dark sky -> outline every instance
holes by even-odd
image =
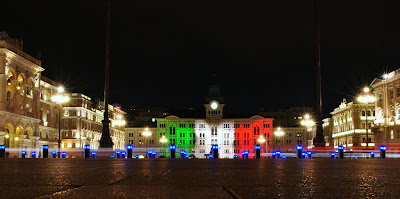
[[[225,103],[225,109],[231,112],[257,112],[262,106],[271,109],[282,107],[299,106],[315,106],[316,100],[315,30],[315,2],[311,0],[263,1],[175,1],[121,1],[112,2],[111,43],[110,102],[128,106],[172,107],[177,108],[202,107],[209,87],[212,83],[211,74],[216,73],[217,81],[221,88]],[[11,37],[24,38],[24,51],[36,56],[40,51],[45,76],[64,83],[69,91],[83,93],[93,98],[102,97],[104,85],[105,24],[106,16],[105,1],[12,1],[2,2],[0,16],[0,31],[7,31]],[[367,84],[384,72],[395,70],[400,67],[400,31],[397,1],[321,1],[320,5],[323,100],[323,110],[325,114],[337,107],[345,96],[350,101]]]

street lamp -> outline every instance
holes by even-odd
[[[58,158],[60,158],[61,148],[61,114],[62,104],[68,101],[69,101],[69,97],[63,95],[64,91],[64,89],[63,87],[59,87],[57,88],[58,94],[54,96],[52,96],[51,100],[59,104],[60,108],[59,111],[59,123],[58,128],[59,126],[58,146]]]
[[[168,141],[168,140],[165,136],[164,134],[160,140],[161,143],[165,146],[165,145]],[[164,158],[166,154],[166,149],[164,147]]]
[[[282,127],[278,127],[276,131],[274,133],[276,137],[280,137],[279,142],[279,146],[278,144],[279,147],[279,151],[280,149],[280,144],[281,140],[280,140],[283,135],[284,135],[284,131],[280,128]]]
[[[266,140],[264,137],[265,136],[260,135],[260,136],[257,140],[260,145],[260,146],[264,144]]]
[[[371,103],[375,102],[375,97],[369,93],[370,91],[371,90],[367,87],[366,87],[363,89],[364,93],[360,96],[358,97],[358,101],[362,103],[365,103],[365,107],[366,107],[365,111],[366,119],[365,117],[366,121],[365,127],[366,129],[366,147],[368,147],[368,141],[369,143],[368,136],[368,113],[367,108],[368,110],[368,104]]]
[[[144,137],[145,135],[145,143],[146,147],[145,145],[146,149],[146,159],[147,157],[147,146],[146,137],[152,136],[150,135],[152,134],[147,127],[146,129],[145,127],[145,131],[141,134],[143,134]]]

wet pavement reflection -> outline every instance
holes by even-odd
[[[400,198],[399,186],[400,172],[400,159],[340,159],[298,159],[225,160],[203,160],[199,159],[187,160],[176,160],[160,159],[142,160],[104,159],[2,159],[0,163],[0,194],[2,198],[145,198],[336,198],[340,197],[353,198]]]

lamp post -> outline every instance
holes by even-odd
[[[168,140],[165,136],[164,134],[161,139],[160,140],[160,141],[165,148],[165,144],[169,141]],[[164,150],[164,156],[165,158],[166,153]]]
[[[69,97],[63,95],[64,91],[64,89],[63,87],[59,87],[57,88],[58,94],[54,96],[50,99],[53,99],[51,100],[59,104],[60,107],[59,112],[59,116],[58,120],[59,124],[58,126],[59,130],[58,143],[58,158],[60,158],[61,148],[61,114],[62,104],[68,101],[69,101]]]
[[[259,141],[257,142],[261,145],[259,146],[263,146],[266,140],[264,137],[265,136],[260,135],[260,136],[257,141]],[[262,150],[262,147],[261,148]]]
[[[284,135],[284,131],[280,128],[282,127],[278,127],[276,131],[274,133],[275,136],[278,137],[279,137],[279,151],[280,149],[280,144],[281,140],[280,140],[283,135]]]
[[[117,120],[113,120],[115,121],[113,123],[118,126],[121,127],[126,125],[126,121],[124,119],[123,121],[122,115],[118,115],[116,116]],[[120,148],[120,147],[119,143],[118,143],[116,148]]]
[[[306,129],[306,131],[309,131],[309,128],[313,127],[316,123],[314,120],[312,120],[310,115],[309,114],[305,114],[303,118],[305,119],[301,120],[301,126],[304,126]],[[301,143],[296,143],[299,144]],[[318,128],[318,126],[316,127]],[[318,129],[316,130],[318,131]],[[316,133],[318,133],[317,131]],[[321,144],[320,142],[319,144]],[[314,144],[315,146],[315,143]]]
[[[366,123],[365,125],[366,131],[366,146],[368,149],[368,141],[369,143],[368,136],[368,113],[367,108],[368,110],[368,104],[374,102],[375,102],[375,97],[369,93],[370,91],[371,90],[367,87],[366,87],[363,89],[364,93],[360,96],[358,97],[358,101],[365,103],[366,110],[365,108]]]
[[[145,128],[145,131],[143,132],[143,136],[145,136],[145,142],[146,152],[146,159],[148,157],[147,154],[147,144],[146,140],[149,140],[147,139],[146,139],[149,135],[150,137],[152,133],[150,132],[148,128]]]

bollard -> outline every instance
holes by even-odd
[[[338,148],[339,158],[342,159],[344,158],[344,147],[342,146],[338,146]]]
[[[286,159],[287,158],[285,154],[284,156],[283,154],[282,159]]]
[[[152,153],[153,158],[156,158],[156,154],[157,154],[154,150]]]
[[[280,151],[276,151],[275,154],[276,154],[276,158],[279,159],[280,157],[281,152]]]
[[[312,156],[312,152],[311,151],[307,151],[307,155],[309,159],[310,158],[311,160]]]
[[[302,152],[301,156],[302,154],[302,158],[306,158],[306,153],[304,152]]]
[[[34,159],[36,158],[36,152],[32,152],[31,154],[31,158]]]
[[[26,154],[26,151],[21,151],[21,158],[25,158]]]
[[[0,145],[0,158],[5,158],[5,146],[4,145]]]
[[[180,158],[183,159],[185,158],[185,152],[186,151],[182,150],[180,152]]]
[[[336,154],[337,153],[333,152],[331,154],[331,158],[334,159]]]
[[[218,155],[219,155],[218,152],[218,145],[212,145],[212,149],[213,157],[215,158],[219,158]]]
[[[98,153],[95,152],[91,152],[91,154],[92,158],[96,158],[96,154]]]
[[[303,158],[301,156],[303,147],[301,145],[297,145],[296,147],[297,151],[297,158],[299,159]]]
[[[115,155],[112,155],[109,157],[114,158],[115,158]]]
[[[62,158],[66,158],[67,153],[65,152],[61,152],[61,154]]]
[[[239,158],[238,157],[236,154],[232,157],[235,159]]]
[[[246,158],[245,157],[245,151],[243,151],[242,154],[242,159]]]
[[[170,145],[169,149],[170,147],[170,158],[174,159],[175,157],[176,145]]]
[[[370,154],[370,158],[373,159],[375,158],[375,152],[371,152]]]
[[[84,148],[84,152],[85,158],[90,158],[90,145],[85,145]]]
[[[258,145],[255,145],[255,159],[260,159],[260,147],[261,149],[260,145],[256,144]]]
[[[211,153],[209,156],[209,159],[212,159],[213,157],[213,155]]]
[[[152,158],[152,151],[150,150],[151,151],[147,151],[148,158]]]
[[[386,157],[386,147],[382,145],[381,147],[380,145],[380,157],[381,159],[385,159]]]
[[[272,154],[272,159],[275,159],[276,155],[276,153],[274,151]]]
[[[123,157],[125,160],[126,152],[122,151],[124,152],[121,152],[122,159]]]
[[[131,145],[127,145],[127,156],[128,160],[130,158],[132,158],[132,150],[133,146]]]
[[[43,145],[43,158],[48,158],[48,145]]]
[[[52,152],[53,158],[56,158],[57,152],[55,151]]]
[[[118,149],[116,152],[116,157],[119,158],[120,158],[120,153],[121,153]]]

